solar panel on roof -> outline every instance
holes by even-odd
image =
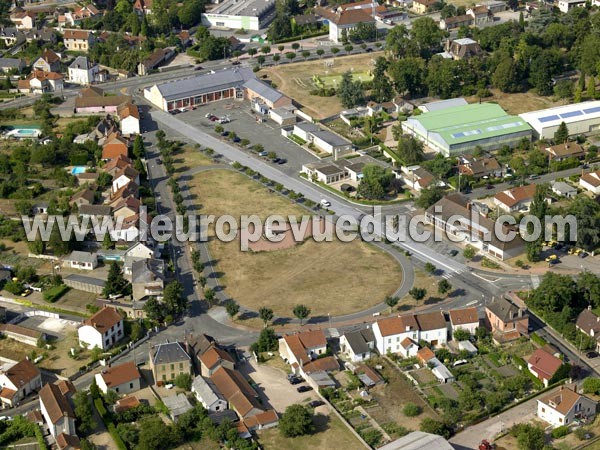
[[[578,111],[565,112],[567,113],[560,114],[561,119],[562,118],[566,118],[575,117],[581,115],[583,115],[582,111],[576,110]]]
[[[539,122],[543,123],[548,122],[559,119],[559,116],[557,115],[552,115],[550,116],[546,116],[539,119]]]
[[[582,111],[587,114],[591,114],[593,113],[600,112],[600,107],[595,107],[591,108],[585,109]]]
[[[464,136],[466,135],[462,132],[457,133],[451,135],[453,136],[451,137],[455,138],[459,138]]]

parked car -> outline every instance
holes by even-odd
[[[235,60],[237,61],[233,61],[232,64],[233,65],[240,65],[241,63],[242,62]]]
[[[458,255],[458,250],[454,249],[449,252],[450,256],[454,257]]]
[[[268,154],[268,152],[266,151],[262,151],[257,154],[261,157],[266,157]]]
[[[230,123],[232,121],[227,117],[223,117],[219,119],[219,123],[222,124]]]
[[[582,259],[588,256],[588,253],[584,251],[582,252],[580,252],[578,256],[580,257],[578,258],[582,258]]]
[[[241,140],[241,138],[240,138],[236,136],[236,137],[233,138],[233,142],[235,143],[239,143]]]
[[[315,401],[311,401],[309,404],[310,407],[315,408],[317,407],[326,404],[323,401],[319,400],[314,400]]]
[[[288,160],[284,158],[280,158],[278,162],[276,163],[279,164],[285,164],[287,161]]]
[[[212,122],[215,122],[219,120],[218,117],[214,116],[212,116],[208,119]]]
[[[272,162],[275,163],[279,163],[280,159],[280,158],[277,157],[273,159]]]
[[[299,384],[303,382],[299,377],[295,377],[288,379],[290,383],[290,384],[294,385]]]
[[[331,203],[327,200],[326,199],[322,199],[320,202],[321,206],[325,207],[326,208],[331,207]]]
[[[590,358],[595,358],[599,356],[599,354],[595,351],[590,351],[585,354],[586,357],[592,359]]]
[[[210,118],[214,116],[212,113],[206,113],[205,116],[205,118]]]
[[[229,135],[229,132],[227,131],[223,131],[221,134],[221,136],[225,137]]]
[[[194,68],[195,71],[202,70],[203,68],[203,67],[199,65]]]
[[[300,386],[297,388],[297,392],[301,393],[310,391],[311,389],[312,391],[312,387],[311,387],[307,385],[302,385],[304,386]]]

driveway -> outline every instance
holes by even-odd
[[[498,415],[475,425],[469,427],[450,439],[450,443],[454,446],[456,450],[471,449],[477,449],[482,439],[492,440],[501,432],[508,429],[518,423],[528,422],[535,418],[538,397],[532,399]]]
[[[283,413],[288,406],[298,403],[303,403],[309,399],[312,400],[317,399],[317,395],[312,391],[304,393],[298,393],[295,387],[306,385],[306,383],[299,385],[292,386],[287,380],[286,375],[282,370],[268,366],[264,364],[259,364],[253,360],[240,366],[239,370],[248,378],[251,378],[255,384],[255,388],[259,394],[264,404],[269,404],[279,413]]]

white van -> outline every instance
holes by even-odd
[[[328,200],[324,199],[323,198],[320,202],[321,206],[327,208],[331,206],[331,204]]]

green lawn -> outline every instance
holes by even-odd
[[[342,74],[336,75],[327,75],[319,77],[323,83],[326,88],[334,87],[339,87],[342,79]],[[373,80],[373,75],[368,72],[353,72],[352,77],[354,81],[359,80],[362,82],[367,82]]]

